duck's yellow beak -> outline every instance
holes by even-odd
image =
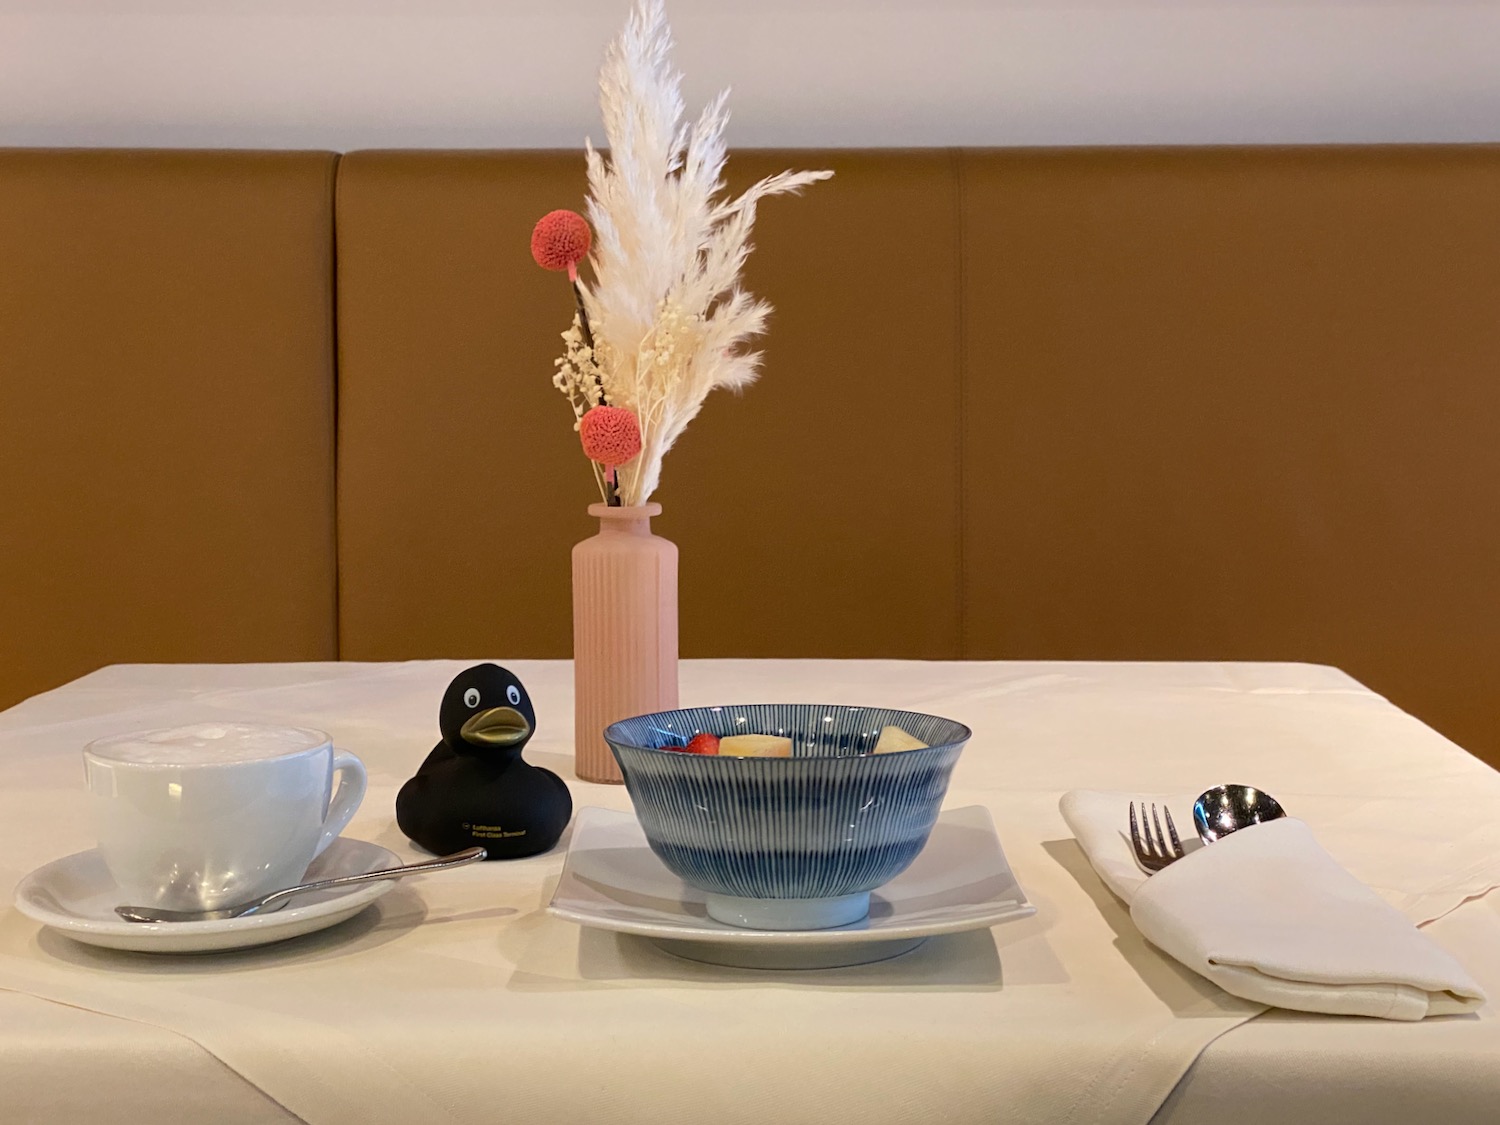
[[[463,724],[460,733],[462,739],[472,744],[503,747],[513,746],[525,740],[530,734],[532,729],[524,716],[514,708],[506,706],[487,709],[472,716]]]

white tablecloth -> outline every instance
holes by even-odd
[[[540,913],[561,866],[561,850],[532,860],[486,864],[398,886],[369,912],[336,929],[256,952],[166,960],[88,949],[39,930],[12,909],[0,917],[0,1060],[0,1121],[305,1120],[312,1123],[559,1121],[934,1121],[1263,1122],[1496,1121],[1500,1098],[1500,1028],[1493,1011],[1413,1025],[1273,1013],[1262,1017],[1148,947],[1084,860],[1057,812],[1058,795],[1075,786],[1177,792],[1232,779],[1261,785],[1306,819],[1333,853],[1392,900],[1449,912],[1426,928],[1500,996],[1500,894],[1477,897],[1500,878],[1500,850],[1480,830],[1433,846],[1434,809],[1462,823],[1500,822],[1500,776],[1334,669],[1292,665],[1056,664],[720,661],[683,665],[685,703],[769,700],[878,703],[952,715],[977,731],[955,774],[948,805],[987,804],[1037,918],[932,942],[894,963],[809,974],[732,971],[678,961],[633,939],[582,930]],[[78,750],[87,739],[123,729],[233,716],[322,727],[368,763],[372,787],[349,833],[415,856],[392,822],[393,794],[435,741],[437,698],[460,664],[113,667],[0,714],[0,890],[52,857],[89,847]],[[569,667],[563,662],[514,662],[536,701],[540,725],[527,757],[568,777],[578,806],[629,807],[625,791],[572,778]],[[1361,871],[1362,840],[1382,824],[1409,825],[1427,855],[1396,871]]]

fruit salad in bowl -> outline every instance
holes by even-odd
[[[613,723],[603,734],[619,764],[650,848],[672,872],[706,894],[708,915],[722,923],[756,929],[818,929],[857,923],[869,913],[870,893],[906,869],[923,848],[940,809],[954,765],[972,733],[963,724],[937,716],[889,709],[838,705],[768,704],[692,708],[644,715]]]

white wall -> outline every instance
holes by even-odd
[[[725,84],[734,87],[734,145],[886,145],[1500,140],[1500,3],[1183,0],[1078,4],[1020,0],[668,0],[691,107]],[[585,134],[600,135],[592,87],[600,53],[626,12],[625,0],[0,0],[0,144],[358,147],[375,146],[576,146]]]

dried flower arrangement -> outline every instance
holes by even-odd
[[[668,62],[672,41],[661,0],[638,0],[625,28],[607,52],[600,75],[600,101],[609,155],[586,144],[589,222],[572,211],[553,211],[533,230],[532,251],[538,265],[570,275],[577,307],[553,381],[571,403],[580,437],[606,504],[633,506],[646,503],[659,483],[662,460],[714,388],[741,389],[756,378],[760,356],[744,345],[763,331],[771,307],[742,290],[739,275],[748,255],[758,201],[768,196],[793,192],[832,175],[830,171],[780,173],[762,180],[735,199],[725,197],[727,91],[711,101],[694,124],[684,124],[680,74]],[[578,265],[588,257],[593,284],[579,279]]]

